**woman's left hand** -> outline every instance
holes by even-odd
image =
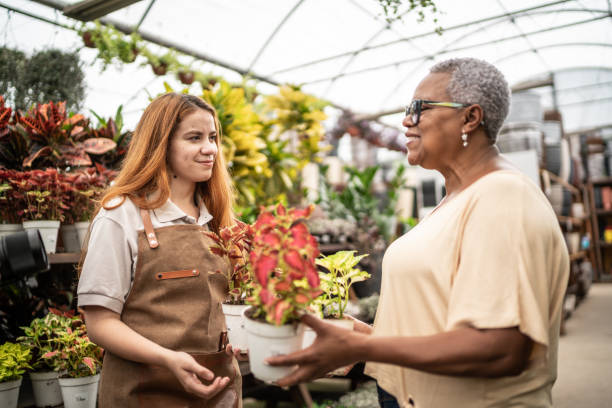
[[[225,349],[226,353],[227,354],[231,356],[232,355],[239,361],[247,361],[249,360],[248,349],[244,352],[242,351],[238,348],[233,348],[232,344],[227,344]]]
[[[349,330],[336,327],[314,316],[306,314],[302,317],[301,321],[312,328],[316,333],[317,337],[310,347],[288,355],[267,358],[266,363],[272,366],[287,366],[298,365],[297,369],[287,376],[277,381],[278,386],[287,386],[321,377],[339,367],[347,366],[359,360],[359,352],[355,347],[365,335]]]

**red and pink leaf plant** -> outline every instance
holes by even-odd
[[[253,318],[263,318],[269,323],[280,325],[298,320],[313,300],[321,293],[319,277],[315,263],[319,253],[317,241],[309,232],[304,222],[313,210],[313,206],[303,209],[286,209],[281,203],[275,207],[262,211],[253,226],[254,236],[250,254],[250,263],[253,273],[253,295],[246,300],[254,307]]]

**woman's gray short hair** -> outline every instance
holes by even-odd
[[[510,92],[507,82],[501,72],[493,65],[485,61],[472,58],[456,58],[443,61],[436,64],[430,69],[430,73],[451,73],[451,78],[446,90],[453,102],[481,105],[484,113],[484,128],[487,135],[494,143],[501,127],[509,112]]]

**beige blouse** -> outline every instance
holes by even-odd
[[[426,336],[462,327],[501,328],[516,326],[535,342],[528,368],[518,376],[498,378],[477,378],[436,375],[394,365],[367,363],[366,373],[376,378],[381,387],[395,396],[404,408],[411,397],[419,408],[552,407],[551,388],[556,378],[558,339],[562,305],[569,272],[569,259],[565,242],[555,215],[546,197],[534,183],[521,173],[503,170],[487,174],[426,217],[413,229],[390,245],[384,256],[381,295],[373,332],[373,336]]]

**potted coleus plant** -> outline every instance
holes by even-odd
[[[0,407],[13,408],[17,407],[19,392],[25,370],[29,368],[29,364],[31,357],[30,351],[27,346],[17,343],[7,342],[0,346]]]
[[[252,275],[249,266],[249,254],[253,238],[253,229],[251,225],[237,221],[235,225],[224,228],[217,234],[210,231],[204,233],[214,241],[209,250],[215,255],[228,258],[231,266],[230,273],[228,279],[229,293],[222,306],[225,317],[229,343],[243,352],[247,351],[247,338],[242,312],[250,306],[246,302],[252,291]]]
[[[30,349],[32,356],[31,372],[29,373],[32,384],[36,407],[56,406],[62,404],[62,397],[58,380],[58,372],[54,370],[61,356],[60,344],[54,341],[60,333],[82,323],[80,319],[64,314],[58,310],[50,309],[52,311],[44,317],[34,319],[28,327],[21,327],[25,334],[17,339],[19,341]],[[49,353],[53,353],[50,357],[42,358]]]
[[[96,408],[97,392],[100,375],[102,353],[103,349],[90,341],[87,335],[85,324],[79,320],[80,325],[57,332],[57,336],[52,340],[57,349],[43,354],[42,358],[49,360],[59,374],[59,383],[65,408]]]
[[[361,259],[365,258],[368,254],[355,256],[356,251],[339,251],[333,254],[316,259],[316,264],[325,268],[328,272],[319,272],[322,293],[315,300],[312,305],[318,315],[329,323],[346,329],[353,330],[354,320],[346,317],[344,313],[349,303],[349,290],[352,284],[368,279],[371,275],[367,272],[356,268]],[[315,341],[316,333],[309,327],[305,326],[303,348],[309,347]],[[342,375],[347,371],[341,368],[332,372],[332,374]]]
[[[19,197],[25,201],[25,207],[19,212],[22,217],[24,230],[39,228],[47,253],[55,253],[60,222],[64,220],[64,212],[68,209],[67,200],[68,185],[56,169],[49,168],[45,170],[34,170],[21,173],[15,185],[19,192]]]
[[[249,257],[253,278],[253,294],[246,301],[253,306],[244,311],[251,370],[255,377],[268,382],[274,381],[288,374],[294,368],[268,366],[263,361],[268,357],[281,354],[288,354],[302,348],[302,332],[298,320],[311,303],[321,292],[319,288],[319,278],[314,261],[319,254],[317,242],[309,232],[304,222],[313,210],[313,206],[303,209],[285,209],[280,203],[274,208],[262,211],[253,226],[254,236]]]

